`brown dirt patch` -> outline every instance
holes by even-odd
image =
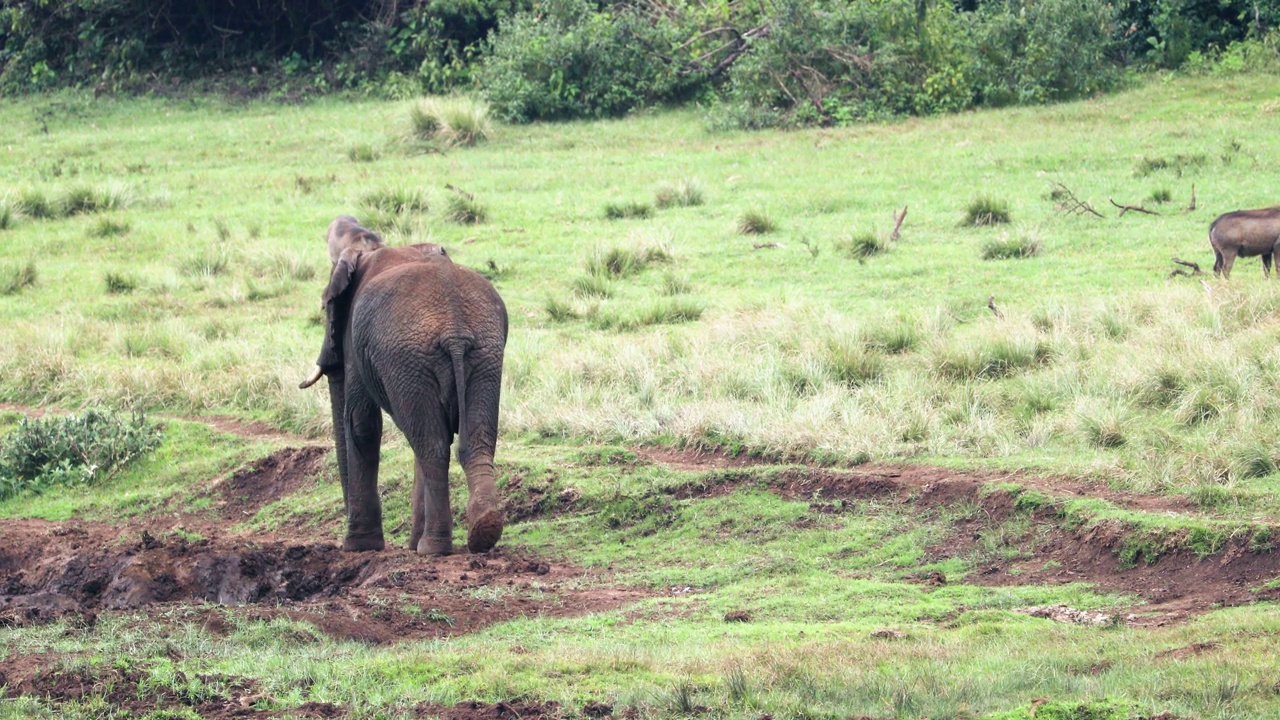
[[[107,665],[61,666],[59,657],[12,655],[0,662],[0,685],[6,686],[5,696],[11,698],[25,696],[43,698],[54,703],[80,703],[93,699],[100,699],[117,712],[123,711],[131,716],[142,716],[156,711],[190,709],[203,718],[275,718],[286,714],[310,718],[345,716],[345,711],[332,705],[332,714],[317,713],[319,704],[311,703],[287,711],[269,711],[254,708],[265,696],[256,691],[256,683],[252,679],[220,675],[200,675],[199,692],[191,692],[186,674],[178,670],[173,687],[148,682],[148,673],[141,669]]]
[[[414,708],[414,716],[422,718],[440,718],[440,720],[559,720],[572,714],[563,711],[555,701],[545,703],[513,700],[509,702],[488,703],[476,702],[464,702],[451,706],[431,704],[420,704]]]
[[[1262,584],[1280,576],[1280,553],[1252,551],[1247,537],[1230,540],[1222,552],[1203,558],[1176,544],[1164,550],[1157,561],[1122,569],[1118,555],[1130,532],[1123,524],[1103,522],[1079,533],[1063,527],[1048,509],[1030,513],[1036,525],[1028,537],[1014,540],[1015,559],[999,558],[987,560],[963,582],[989,586],[1088,583],[1102,591],[1137,596],[1143,603],[1128,610],[1131,625],[1165,625],[1217,608],[1280,599],[1280,588],[1260,589]],[[928,550],[932,559],[976,557],[983,531],[1010,518],[1015,512],[1015,498],[1004,490],[983,491],[989,482],[1008,481],[1060,498],[1065,496],[1100,497],[1122,507],[1145,511],[1191,514],[1192,506],[1185,498],[1122,494],[1105,487],[1063,477],[1040,477],[1023,473],[973,472],[926,466],[870,464],[851,469],[800,467],[785,468],[763,480],[768,489],[790,499],[807,501],[813,514],[841,514],[855,502],[874,501],[932,508],[970,504],[982,511],[956,524],[949,538]],[[684,498],[715,496],[731,492],[745,484],[762,484],[759,474],[731,472],[764,461],[748,460],[730,466],[722,456],[642,449],[637,451],[645,460],[667,463],[681,470],[723,470],[711,485],[689,484],[675,493]],[[931,576],[920,579],[926,584],[944,584]]]
[[[330,543],[306,543],[270,537],[212,536],[192,543],[157,529],[155,533],[80,522],[53,523],[37,520],[10,520],[0,527],[0,624],[40,623],[72,613],[88,618],[101,611],[141,609],[156,603],[210,603],[243,608],[237,612],[252,618],[288,617],[309,622],[331,636],[379,643],[466,633],[515,617],[542,615],[569,616],[614,608],[644,597],[641,591],[593,586],[584,571],[504,548],[485,555],[460,554],[429,559],[399,548],[376,553],[347,553]],[[208,625],[214,633],[230,631],[225,622],[212,618]]]
[[[324,459],[329,452],[328,448],[315,446],[285,448],[253,462],[218,485],[216,490],[223,500],[222,511],[224,518],[235,520],[251,515],[264,506],[296,491],[304,485],[313,483],[320,474]]]

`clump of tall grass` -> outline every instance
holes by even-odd
[[[883,375],[885,368],[885,359],[883,354],[875,350],[871,350],[859,342],[853,342],[849,339],[832,336],[826,344],[823,358],[827,371],[835,381],[849,387],[856,387],[877,380]]]
[[[861,260],[888,251],[891,246],[888,240],[880,237],[874,233],[864,233],[854,236],[845,241],[841,241],[836,244],[837,249],[850,257]]]
[[[571,284],[574,294],[582,298],[596,297],[601,298],[611,298],[614,294],[614,288],[609,276],[595,273],[589,273],[575,278]]]
[[[988,196],[981,196],[972,200],[966,209],[965,220],[964,224],[976,226],[984,226],[1009,223],[1011,215],[1008,203],[1002,200]]]
[[[888,321],[865,328],[861,332],[862,343],[869,349],[876,350],[883,353],[898,354],[909,352],[916,349],[921,342],[921,331],[917,323],[910,319],[899,319]]]
[[[642,242],[630,247],[615,246],[607,248],[596,246],[588,256],[585,262],[585,269],[589,275],[608,277],[624,277],[638,272],[653,264],[671,262],[674,256],[664,242],[651,243]]]
[[[30,259],[26,263],[18,264],[6,264],[0,265],[0,295],[14,295],[24,288],[34,286],[38,279],[38,272],[34,259]]]
[[[366,143],[355,143],[348,150],[348,157],[352,162],[363,163],[373,162],[379,159],[381,155],[379,151],[370,144]]]
[[[230,267],[230,259],[229,252],[223,247],[208,247],[180,261],[178,267],[179,271],[186,276],[195,277],[211,277],[220,275],[228,271]]]
[[[99,238],[103,238],[127,234],[130,229],[130,223],[125,220],[120,220],[108,217],[102,217],[89,228],[88,233],[91,237]]]
[[[668,271],[663,278],[662,289],[663,295],[672,296],[686,294],[692,291],[692,284],[688,278]]]
[[[492,128],[489,104],[485,101],[459,95],[446,97],[430,97],[421,99],[410,108],[410,118],[413,137],[423,141],[439,141],[452,146],[473,146],[488,139]]]
[[[568,302],[556,296],[548,296],[544,302],[543,308],[550,320],[554,322],[565,322],[579,318],[579,312]]]
[[[477,224],[484,223],[487,219],[487,209],[475,199],[474,195],[456,188],[451,188],[453,191],[446,202],[445,219],[458,224]]]
[[[110,184],[96,187],[80,185],[67,189],[57,202],[56,215],[64,217],[125,209],[132,204],[132,194],[125,186],[117,184]]]
[[[695,179],[682,179],[675,182],[671,182],[660,184],[655,192],[654,204],[660,209],[665,209],[673,207],[683,207],[698,206],[704,204],[704,194],[701,184]]]
[[[1049,360],[1052,354],[1051,345],[1029,333],[1000,334],[954,339],[949,342],[942,342],[934,347],[930,361],[933,372],[940,376],[953,380],[990,379],[1006,377]]]
[[[428,212],[430,204],[425,190],[404,186],[376,189],[366,194],[360,199],[361,209],[360,216],[365,226],[377,230],[394,230],[407,233],[416,215]]]
[[[317,269],[313,264],[293,253],[280,251],[269,254],[257,264],[258,276],[263,277],[272,276],[283,280],[288,279],[307,282],[317,276]]]
[[[136,289],[139,285],[137,278],[131,275],[125,273],[114,271],[108,271],[104,273],[104,280],[106,291],[110,294],[125,294],[130,293]]]
[[[1149,198],[1150,201],[1156,204],[1165,204],[1171,202],[1172,198],[1172,193],[1168,187],[1161,187],[1153,190]]]
[[[981,247],[981,256],[983,260],[1028,258],[1039,255],[1042,250],[1042,243],[1034,234],[1028,233],[1013,235],[1003,233],[997,238],[990,238],[984,241]]]
[[[16,201],[16,208],[22,216],[35,220],[55,218],[59,215],[57,202],[50,199],[43,190],[36,188],[26,188],[20,194]]]
[[[17,214],[13,200],[7,196],[0,196],[0,230],[7,229],[13,225],[16,219]]]
[[[1117,448],[1127,443],[1133,422],[1132,418],[1126,410],[1110,404],[1089,404],[1077,409],[1076,414],[1077,428],[1089,444],[1101,448]]]
[[[640,218],[638,219],[650,218],[653,214],[653,208],[649,204],[633,201],[611,201],[605,204],[604,217],[611,220]]]
[[[740,234],[767,234],[775,231],[777,227],[772,218],[764,211],[755,209],[748,209],[739,216],[736,225],[736,231]]]
[[[624,312],[612,313],[594,312],[587,314],[593,328],[604,330],[617,330],[626,331],[648,326],[677,324],[699,320],[705,310],[705,306],[697,300],[680,297],[653,299],[636,308]]]

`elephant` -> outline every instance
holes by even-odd
[[[363,227],[355,217],[348,215],[342,215],[335,218],[327,228],[326,239],[331,263],[336,266],[343,252],[347,250],[372,251],[384,247],[383,239],[378,234]],[[340,352],[335,343],[336,339],[331,333],[326,332],[320,353],[312,373],[298,385],[300,389],[305,389],[316,383],[322,375],[339,371],[342,363]],[[424,243],[417,246],[424,252],[430,253],[447,254],[443,247],[432,243]]]
[[[506,307],[494,287],[478,273],[455,264],[439,245],[425,244],[367,250],[352,245],[340,251],[323,298],[326,311],[326,337],[319,370],[328,378],[336,448],[348,523],[344,551],[382,550],[385,545],[377,483],[384,410],[407,438],[416,459],[409,548],[422,554],[441,555],[452,553],[453,524],[448,485],[449,450],[456,432],[458,438],[457,457],[465,472],[469,494],[466,512],[469,552],[478,553],[490,551],[500,539],[505,521],[497,493],[494,462],[502,368],[508,323]]]
[[[1210,227],[1209,238],[1215,257],[1214,272],[1228,279],[1236,257],[1261,256],[1265,276],[1270,277],[1273,256],[1280,247],[1280,206],[1262,209],[1242,210],[1224,214],[1215,219]]]

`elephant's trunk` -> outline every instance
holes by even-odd
[[[344,502],[344,512],[348,509],[349,472],[347,460],[347,442],[345,424],[345,376],[341,371],[328,376],[328,384],[331,403],[331,410],[334,438]]]

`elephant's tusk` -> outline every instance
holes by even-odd
[[[310,376],[299,384],[299,389],[304,389],[308,388],[316,383],[322,375],[322,371],[318,363]]]

